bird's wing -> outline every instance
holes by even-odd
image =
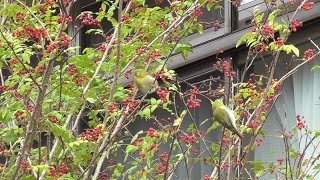
[[[235,123],[236,121],[233,111],[228,108],[229,107],[224,106],[224,107],[219,108],[216,110],[220,109],[219,112],[215,112],[221,116],[216,117],[222,121],[222,122],[219,121],[224,127],[235,133],[241,138],[243,139],[244,137],[238,130]]]
[[[234,114],[234,113],[231,109],[226,106],[224,106],[220,109],[223,109],[224,110],[224,112],[225,110],[228,115],[229,118],[230,116],[230,120],[233,125],[235,125],[236,120]]]
[[[225,105],[222,109],[226,111],[227,112],[229,116],[227,117],[231,118],[229,120],[230,124],[230,128],[234,130],[236,133],[240,135],[241,133],[237,130],[236,121],[236,119],[234,115],[234,112],[226,106]],[[241,139],[243,137],[241,134]]]
[[[231,127],[231,123],[228,117],[228,115],[227,111],[226,111],[222,108],[217,108],[216,110],[215,108],[214,115],[215,121],[216,119],[219,123],[228,128]]]
[[[144,77],[142,81],[144,83],[140,83],[140,90],[144,93],[146,93],[152,89],[152,86],[153,88],[156,84],[158,82],[154,80],[156,79],[154,78],[149,75],[148,75]]]

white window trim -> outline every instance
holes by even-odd
[[[218,49],[222,50],[226,50],[234,48],[237,42],[242,36],[251,31],[252,26],[250,26],[232,33],[226,34],[222,33],[219,37],[213,36],[209,33],[205,33],[202,35],[195,35],[196,38],[190,37],[191,43],[193,46],[193,53],[189,53],[187,60],[184,60],[180,54],[176,54],[171,57],[174,60],[169,64],[169,68],[174,69],[191,63],[210,56],[214,55]],[[308,11],[308,14],[304,11],[300,11],[296,14],[296,18],[303,22],[319,17],[320,17],[320,4],[319,2],[314,5],[312,10]],[[290,16],[294,15],[292,11],[289,15]],[[251,19],[251,13],[250,16]]]

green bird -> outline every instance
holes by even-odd
[[[213,118],[226,128],[230,130],[232,132],[236,134],[242,139],[244,139],[244,136],[238,131],[235,123],[236,121],[233,111],[223,104],[223,101],[220,99],[216,99],[215,101],[211,101],[213,113]]]
[[[158,81],[157,83],[156,79],[143,69],[136,69],[132,72],[134,72],[134,79],[135,83],[137,86],[138,90],[145,94],[151,91],[151,92],[158,87]]]

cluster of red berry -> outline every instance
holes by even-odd
[[[25,18],[25,14],[24,14],[21,12],[16,12],[16,22],[23,22],[24,18]]]
[[[216,62],[213,66],[214,70],[217,70],[221,72],[225,72],[225,75],[230,78],[232,77],[236,77],[236,72],[232,70],[232,69],[229,63],[225,60],[220,60]]]
[[[3,156],[7,156],[8,155],[8,151],[5,144],[4,143],[0,143],[0,154]],[[10,152],[9,154],[11,154]]]
[[[26,161],[22,160],[21,162],[21,166],[23,170],[28,170],[29,166],[29,163]]]
[[[59,45],[57,41],[53,41],[51,42],[47,45],[46,46],[46,51],[47,53],[51,53],[55,50],[59,48]]]
[[[296,19],[292,21],[291,20],[290,27],[291,31],[296,32],[297,30],[297,28],[302,27],[303,23],[301,22],[297,19]]]
[[[260,127],[261,121],[262,120],[258,119],[256,120],[251,120],[248,125],[248,127],[254,129],[258,127],[259,125]]]
[[[15,68],[18,62],[19,62],[18,59],[10,59],[9,61],[10,67],[11,69]]]
[[[282,87],[282,84],[277,82],[279,81],[277,79],[273,79],[271,83],[271,86],[274,86],[274,91],[275,93],[279,93]],[[276,84],[275,86],[273,85]]]
[[[157,174],[164,174],[166,170],[166,162],[160,162],[158,167],[157,170]]]
[[[199,89],[197,87],[193,87],[191,91],[191,94],[188,99],[187,102],[189,108],[194,109],[199,108],[201,104],[201,100],[197,98],[196,94],[197,96],[199,93]]]
[[[77,69],[75,64],[69,64],[68,69],[68,71],[71,76],[75,75],[77,73]]]
[[[15,114],[15,119],[18,121],[23,120],[21,119],[25,117],[24,111],[20,110],[18,110]]]
[[[149,147],[148,150],[148,152],[155,150],[155,151],[159,151],[157,144],[152,143]]]
[[[306,121],[304,121],[304,117],[302,117],[299,115],[296,116],[297,122],[297,123],[296,127],[300,130],[306,127]]]
[[[223,136],[221,145],[222,147],[225,151],[229,150],[229,146],[231,142],[230,137],[225,134]]]
[[[6,91],[7,87],[6,89],[6,86],[2,85],[1,87],[0,85],[0,92],[2,92]]]
[[[49,115],[48,120],[49,118],[49,122],[50,121],[53,123],[57,123],[58,121],[56,116],[54,115]]]
[[[23,27],[24,31],[19,31],[21,32],[13,35],[17,35],[19,37],[20,37],[19,35],[24,35],[28,36],[33,39],[37,41],[38,40],[42,37],[42,38],[47,39],[49,37],[49,33],[44,29],[43,28],[35,29],[27,25],[24,25]]]
[[[42,76],[44,72],[44,68],[46,68],[42,65],[40,65],[36,67],[36,72],[41,76]]]
[[[197,18],[201,17],[203,14],[202,9],[198,7],[197,7],[192,14],[192,17]]]
[[[165,103],[167,102],[167,95],[169,94],[169,90],[168,92],[167,88],[160,88],[162,89],[159,88],[157,92],[157,94],[161,100]]]
[[[110,113],[112,114],[113,113],[117,111],[119,107],[117,103],[116,102],[111,104],[110,104],[108,108]]]
[[[160,136],[154,128],[149,128],[149,130],[147,132],[147,136],[151,137],[160,138]]]
[[[196,142],[199,138],[196,137],[194,133],[190,134],[192,135],[188,135],[188,134],[183,132],[181,136],[180,135],[180,140],[184,142],[186,144],[192,144],[196,143]]]
[[[63,14],[59,14],[59,19],[58,17],[57,21],[60,25],[63,21],[64,15]],[[72,18],[73,17],[69,16],[65,18],[65,21],[68,25],[69,24],[72,22]]]
[[[265,25],[262,27],[262,31],[263,35],[267,36],[268,37],[273,37],[274,35],[274,31],[272,27],[273,26],[268,25]]]
[[[64,48],[69,46],[71,44],[71,40],[69,36],[65,33],[64,33],[59,37],[61,38],[59,38],[61,43],[61,47],[65,47]]]
[[[308,49],[308,50],[304,52],[304,59],[312,61],[313,60],[315,60],[315,56],[314,58],[315,54],[315,50],[313,49]]]
[[[264,140],[260,138],[256,138],[255,141],[258,147],[259,146],[260,146],[263,141]]]
[[[122,103],[126,106],[129,106],[129,112],[131,112],[135,111],[136,108],[140,105],[140,101],[132,99],[126,99],[122,101],[124,102]]]
[[[76,86],[82,86],[83,85],[85,81],[89,80],[91,78],[84,76],[76,76],[74,79],[76,84],[78,85]]]
[[[211,22],[210,28],[212,26],[215,32],[216,31],[217,31],[222,28],[222,24],[219,20],[215,20],[212,24]]]
[[[103,128],[102,126],[98,126],[92,130],[86,130],[86,131],[82,133],[82,138],[88,141],[96,141],[100,138],[99,137],[103,135]]]
[[[30,104],[32,103],[28,102],[25,104],[26,110],[30,113],[32,113],[34,109],[34,106]]]
[[[136,53],[138,56],[142,55],[145,51],[145,49],[141,47],[137,47],[139,48],[136,48]]]
[[[167,28],[167,23],[163,21],[159,23],[159,27],[165,29]]]
[[[55,5],[55,0],[46,0],[44,4],[37,4],[41,7],[38,12],[40,14],[45,14],[48,10],[50,7],[54,7]]]
[[[279,37],[278,37],[276,41],[275,40],[275,44],[278,46],[280,46],[284,45],[283,39]]]
[[[63,163],[60,165],[53,165],[53,167],[50,167],[50,171],[49,176],[52,177],[60,177],[69,172],[69,168]]]
[[[154,60],[158,57],[162,55],[160,53],[155,51],[156,50],[151,50],[149,53],[149,58],[150,56],[152,60]]]
[[[222,171],[229,168],[230,166],[231,165],[226,162],[220,166],[221,171]]]
[[[121,18],[123,23],[128,24],[130,23],[130,17],[128,16],[124,16],[126,15],[122,16],[122,18]]]
[[[165,81],[168,77],[168,75],[164,72],[166,71],[159,71],[161,72],[156,72],[155,77],[157,79],[162,79],[160,80]]]
[[[103,43],[103,44],[100,45],[97,49],[102,52],[104,53],[106,51],[106,47],[107,45]]]
[[[281,158],[277,159],[278,164],[281,165],[282,165],[283,161],[284,163],[284,158]]]
[[[80,17],[79,19],[80,19],[82,24],[86,26],[99,26],[100,24],[100,22],[96,19],[94,18],[90,12],[86,11],[87,12],[83,12]]]
[[[141,138],[137,138],[133,143],[134,146],[139,146],[140,144],[144,139],[145,138],[139,137]],[[141,150],[141,149],[140,148],[140,150]]]
[[[103,174],[99,175],[98,180],[109,180],[109,176],[108,173],[101,173]]]
[[[308,1],[304,3],[302,7],[305,11],[309,11],[309,10],[313,9],[314,3],[315,2],[308,2]]]

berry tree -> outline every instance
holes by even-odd
[[[146,0],[127,0],[103,1],[98,12],[85,11],[75,17],[71,10],[76,7],[77,0],[13,1],[1,0],[0,52],[1,63],[0,110],[0,153],[2,162],[0,176],[4,179],[170,179],[178,175],[176,171],[181,164],[185,164],[185,173],[189,179],[194,165],[203,163],[212,169],[203,179],[218,179],[218,177],[241,177],[250,171],[248,164],[255,164],[253,171],[258,178],[268,171],[280,173],[282,177],[287,177],[300,179],[314,175],[309,172],[318,159],[315,152],[309,157],[303,156],[309,146],[297,152],[290,147],[294,132],[299,132],[300,139],[306,139],[306,144],[316,143],[319,132],[308,130],[303,117],[298,115],[295,131],[282,132],[287,154],[283,159],[278,159],[278,164],[270,164],[268,168],[248,159],[250,152],[264,141],[258,137],[264,134],[262,128],[273,105],[282,92],[282,85],[298,68],[311,61],[319,54],[319,47],[311,40],[315,47],[306,51],[300,63],[278,80],[273,77],[281,54],[285,53],[294,55],[294,59],[300,58],[299,49],[291,44],[286,44],[288,37],[295,33],[303,24],[295,16],[298,11],[311,11],[315,3],[306,1],[280,5],[274,1],[264,1],[269,10],[265,15],[256,8],[253,13],[255,27],[252,31],[241,38],[237,45],[245,44],[249,50],[245,69],[249,69],[256,57],[268,52],[273,56],[266,77],[244,71],[240,78],[228,59],[223,58],[223,51],[218,51],[212,69],[222,76],[209,78],[202,81],[190,83],[180,78],[174,71],[167,68],[169,63],[175,60],[170,58],[175,53],[179,53],[186,59],[193,49],[185,37],[195,33],[202,33],[204,28],[211,28],[214,32],[223,26],[218,21],[208,22],[201,22],[204,10],[221,11],[223,0],[156,0],[151,8]],[[219,124],[210,119],[199,119],[197,124],[193,113],[205,108],[211,112],[211,108],[204,107],[202,103],[215,99],[224,95],[230,108],[234,109],[241,132],[246,135],[247,144],[242,143],[238,137],[224,131],[220,142],[208,141],[206,137],[213,129],[220,133]],[[146,94],[138,98],[136,85],[131,83],[133,68],[143,68],[152,74],[160,82],[160,86],[151,97]],[[104,41],[95,47],[88,47],[81,51],[74,41],[77,34],[85,29],[87,34],[93,34],[103,37]],[[152,122],[152,126],[140,130],[133,134],[130,129],[136,121],[143,122]],[[89,119],[87,123],[88,128],[83,129],[79,128],[80,121],[85,117]],[[102,24],[107,21],[113,25],[107,32]],[[169,115],[160,119],[156,115],[159,110]],[[295,13],[289,16],[288,8],[295,7]],[[201,153],[197,148],[200,143],[206,147]],[[287,19],[279,21],[281,13],[287,15]],[[293,159],[299,162],[294,166],[289,165]],[[233,6],[240,5],[240,1],[232,1]],[[201,127],[205,124],[211,124],[205,130]],[[75,33],[71,35],[67,33],[71,28]],[[80,26],[74,27],[73,22],[79,22]],[[301,169],[302,165],[306,165],[306,169]],[[189,88],[182,88],[183,83]]]

